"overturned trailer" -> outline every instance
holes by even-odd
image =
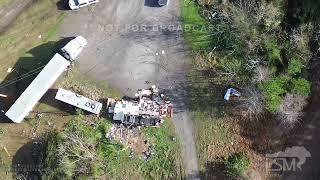
[[[57,53],[54,55],[48,63],[31,83],[10,108],[5,114],[11,120],[16,123],[20,123],[29,113],[34,107],[41,98],[54,83],[58,78],[71,64],[77,57],[82,50],[86,46],[87,42],[82,36],[78,36],[69,42],[61,49],[63,56]]]
[[[59,88],[56,94],[55,99],[74,106],[89,112],[99,115],[102,108],[102,104],[101,103],[90,99],[78,94],[72,92],[61,88]]]
[[[141,125],[154,127],[158,127],[161,123],[165,117],[171,117],[173,112],[173,108],[171,103],[165,95],[159,93],[157,88],[154,86],[151,88],[146,90],[142,89],[137,91],[136,98],[132,98],[131,100],[117,100],[109,98],[107,103],[108,105],[108,113],[112,114],[114,122],[119,122],[123,124],[140,126]]]
[[[20,96],[5,114],[9,118],[15,123],[19,123],[23,121],[23,120],[29,113],[34,107],[41,98],[65,70],[70,65],[70,61],[67,60],[59,54],[55,54],[54,56],[44,68],[37,76],[27,88]]]

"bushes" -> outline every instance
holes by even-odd
[[[291,77],[283,76],[279,76],[281,77],[276,77],[271,80],[266,82],[261,82],[260,87],[266,100],[266,108],[271,112],[275,113],[278,109],[284,96],[288,93],[294,92],[305,97],[309,96],[311,92],[310,87],[311,87],[310,82],[305,79],[301,78],[296,79]]]
[[[70,179],[82,177],[86,178],[94,176],[100,176],[103,174],[95,174],[101,171],[98,170],[104,167],[100,162],[101,161],[98,157],[98,153],[95,147],[96,147],[102,137],[104,137],[101,131],[105,129],[108,125],[108,121],[104,119],[97,119],[93,127],[86,124],[83,117],[80,112],[79,115],[68,123],[65,130],[61,132],[50,132],[47,137],[47,148],[46,157],[43,166],[45,167],[45,171],[42,172],[42,179]],[[101,165],[98,167],[96,166]]]
[[[243,152],[239,152],[241,153],[236,153],[228,157],[225,163],[227,169],[227,173],[231,176],[234,177],[238,176],[242,174],[248,169],[250,165],[250,161],[246,154]]]
[[[261,89],[266,100],[266,109],[272,112],[276,112],[281,102],[282,97],[287,91],[285,87],[287,83],[287,77],[283,77],[277,77],[269,81],[265,82],[263,82],[260,86]]]
[[[293,82],[293,91],[294,91],[301,95],[305,96],[309,96],[311,92],[311,86],[310,82],[303,78],[299,78],[297,79],[293,79],[292,84]]]
[[[276,41],[277,40],[273,38],[275,37],[266,37],[264,41],[265,41],[264,43],[266,50],[267,59],[270,64],[274,66],[282,62],[281,54],[281,50]]]
[[[180,171],[180,160],[179,141],[172,141],[170,137],[174,136],[174,130],[168,119],[165,121],[160,128],[149,128],[145,131],[149,141],[154,143],[154,154],[151,159],[146,162],[141,158],[141,154],[134,154],[138,156],[130,157],[130,151],[128,147],[114,140],[110,140],[105,137],[106,133],[110,132],[111,122],[102,118],[85,118],[80,114],[74,119],[69,121],[65,129],[61,132],[51,132],[47,137],[48,142],[46,156],[45,160],[43,164],[45,168],[41,174],[43,179],[121,179],[133,176],[133,179],[142,179],[142,177],[148,179],[174,179],[181,176]]]
[[[288,74],[291,76],[295,77],[299,75],[301,75],[302,70],[304,67],[304,66],[299,60],[294,58],[295,59],[291,59],[288,65]]]
[[[61,179],[65,177],[69,174],[66,174],[64,173],[59,164],[59,160],[57,156],[56,155],[56,151],[58,147],[58,144],[62,143],[62,139],[61,134],[56,131],[51,131],[53,132],[49,132],[46,136],[47,141],[46,156],[42,166],[44,167],[43,171],[41,173],[42,175],[42,179]]]

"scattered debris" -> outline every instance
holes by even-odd
[[[165,117],[171,117],[173,112],[173,108],[171,103],[168,97],[163,94],[159,93],[159,89],[155,86],[150,87],[152,88],[146,89],[139,89],[136,94],[134,98],[130,98],[130,100],[117,100],[109,98],[107,103],[108,107],[108,112],[113,115],[113,120],[121,123],[127,125],[133,126],[137,126],[141,125],[144,126],[159,127],[161,123]]]
[[[7,95],[1,94],[0,93],[0,97],[8,98],[7,97]]]
[[[241,93],[235,89],[233,88],[229,88],[226,92],[224,98],[227,102],[229,100],[231,95],[236,95],[234,96],[240,97],[241,95]]]
[[[5,151],[9,158],[11,156],[9,152],[5,146],[2,146],[4,151]]]
[[[143,135],[141,132],[140,128],[136,127],[134,127],[128,128],[121,124],[114,124],[111,129],[110,132],[106,133],[105,137],[110,141],[113,140],[115,140],[119,142],[130,149],[130,158],[133,158],[135,152],[141,155],[143,155],[143,153],[146,149],[148,147],[148,143],[145,143],[145,140]]]
[[[151,159],[152,155],[156,154],[154,152],[154,150],[153,145],[149,145],[143,153],[144,155],[144,160],[147,161]]]
[[[35,118],[38,119],[42,118],[43,114],[40,112],[36,112]]]
[[[41,33],[38,37],[40,40],[42,37]]]
[[[7,71],[7,73],[11,73],[14,69],[12,68],[8,68]]]

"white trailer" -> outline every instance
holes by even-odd
[[[23,120],[29,113],[34,107],[41,98],[54,83],[58,78],[67,68],[70,64],[70,61],[67,60],[58,53],[54,55],[54,56],[44,68],[37,76],[27,88],[15,102],[6,113],[5,115],[13,121],[13,122],[18,123],[22,122]]]
[[[18,123],[22,122],[23,120],[29,113],[34,107],[41,98],[53,84],[64,71],[70,66],[72,61],[74,61],[86,45],[87,43],[86,39],[81,36],[78,36],[66,44],[61,50],[63,56],[57,53],[54,56],[44,68],[15,102],[6,113],[5,115],[13,121],[13,122]]]
[[[82,109],[95,114],[99,115],[102,108],[102,104],[101,103],[90,99],[78,94],[72,92],[61,88],[59,88],[57,93],[56,94],[55,99],[59,100],[66,103]]]

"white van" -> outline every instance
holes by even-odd
[[[67,60],[74,61],[83,49],[87,44],[87,42],[85,38],[81,36],[77,36],[77,37],[66,44],[61,50],[62,54]]]
[[[69,6],[71,10],[77,9],[85,6],[99,2],[99,0],[69,0]]]

